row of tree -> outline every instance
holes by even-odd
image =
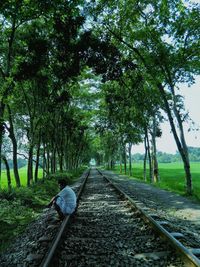
[[[175,154],[171,154],[164,152],[157,151],[157,159],[158,163],[165,163],[180,162],[181,160],[180,154],[177,151]],[[188,147],[188,150],[191,163],[192,162],[200,162],[200,148],[198,147]],[[146,155],[139,153],[137,153],[132,155],[132,161],[136,162],[140,162],[144,160],[144,156]]]
[[[1,32],[0,41],[0,158],[5,164],[7,171],[8,187],[11,188],[10,172],[8,160],[12,156],[15,181],[17,186],[21,185],[20,177],[18,169],[18,155],[23,156],[27,161],[27,186],[38,180],[38,168],[42,166],[44,174],[54,173],[57,169],[77,169],[84,161],[88,162],[89,140],[88,128],[91,115],[92,102],[86,98],[89,84],[85,85],[82,80],[86,80],[90,74],[86,62],[89,57],[88,46],[85,41],[86,36],[83,27],[86,18],[81,13],[82,1],[66,1],[62,0],[56,1],[2,0],[0,4],[0,28]]]
[[[149,162],[150,178],[152,183],[159,180],[159,174],[156,147],[156,138],[161,136],[160,124],[163,119],[162,113],[166,114],[181,158],[184,165],[187,193],[192,195],[192,181],[189,156],[184,134],[183,122],[188,120],[188,115],[184,110],[183,98],[179,93],[179,85],[183,82],[190,84],[194,83],[194,76],[199,74],[199,36],[200,32],[199,17],[199,5],[175,0],[159,1],[146,0],[141,1],[131,0],[127,1],[99,1],[87,8],[93,15],[93,24],[96,34],[100,34],[117,48],[120,54],[116,63],[117,67],[110,78],[102,85],[103,96],[99,106],[99,111],[98,121],[96,126],[100,137],[100,146],[105,151],[95,155],[97,161],[106,161],[111,169],[116,160],[125,165],[129,164],[129,171],[131,175],[131,146],[144,140],[145,147],[144,166],[144,176],[146,180],[146,158]],[[110,74],[112,69],[108,67],[108,71]]]
[[[1,30],[0,63],[0,157],[5,163],[9,174],[7,159],[12,154],[16,184],[20,187],[20,179],[17,166],[18,154],[22,153],[28,162],[27,175],[27,185],[37,180],[40,163],[45,173],[77,168],[80,164],[89,162],[92,157],[99,163],[105,162],[112,168],[116,160],[128,167],[131,175],[132,170],[131,145],[144,141],[145,146],[144,169],[144,177],[146,177],[146,166],[148,158],[151,182],[159,180],[159,175],[156,144],[156,138],[161,136],[160,124],[163,120],[163,113],[166,114],[182,160],[184,164],[187,193],[192,195],[192,180],[188,150],[184,135],[183,122],[188,120],[188,115],[184,110],[183,98],[179,95],[178,86],[181,82],[194,83],[194,75],[199,75],[199,5],[184,3],[180,0],[151,0],[95,1],[91,2],[79,0],[74,1],[2,0],[0,4],[0,26]],[[35,161],[35,170],[32,168]]]

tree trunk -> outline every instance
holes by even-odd
[[[113,169],[113,161],[111,157],[110,162],[110,167],[112,171]]]
[[[147,149],[149,164],[149,168],[150,182],[151,184],[153,182],[152,167],[152,163],[150,149],[150,144],[149,143],[148,132],[146,136],[147,137],[146,141],[147,139]]]
[[[54,173],[54,168],[53,165],[54,167],[54,162],[53,153],[50,153],[50,165],[51,173]]]
[[[54,153],[52,152],[50,157],[51,167],[51,173],[54,173]]]
[[[57,169],[57,163],[56,152],[56,148],[54,148],[53,153],[53,173],[55,173]]]
[[[4,125],[3,121],[4,123],[3,116],[4,118],[5,105],[2,100],[1,102],[0,100],[0,189],[1,187],[1,182],[2,172],[1,168],[2,156],[1,158],[2,150],[2,146],[4,131]]]
[[[124,172],[126,175],[127,171],[127,165],[126,152],[126,145],[124,145]]]
[[[37,147],[36,160],[35,167],[35,169],[34,180],[36,184],[38,180],[38,172],[39,166],[40,152],[41,141],[41,137],[39,134],[39,139]]]
[[[27,186],[30,186],[33,182],[33,146],[31,143],[29,147],[28,160],[27,175]]]
[[[166,110],[170,124],[172,132],[174,136],[175,141],[183,162],[184,166],[185,173],[186,177],[186,191],[188,195],[192,195],[192,180],[190,168],[190,164],[188,154],[186,149],[185,151],[185,146],[187,147],[185,143],[185,145],[181,143],[177,134],[175,126],[171,112],[168,101],[166,97],[166,94],[163,87],[161,83],[158,83],[157,85],[163,98]]]
[[[120,175],[122,172],[122,154],[120,150]]]
[[[47,175],[49,175],[50,171],[50,156],[49,149],[47,146],[47,151],[46,164]]]
[[[6,167],[7,177],[8,187],[8,191],[11,192],[11,188],[12,190],[11,185],[11,178],[9,165],[7,160],[5,156],[3,156],[1,157],[4,162],[4,163]]]
[[[9,132],[9,137],[11,140],[13,147],[13,168],[16,184],[17,187],[20,187],[21,183],[20,182],[20,178],[18,170],[17,155],[17,141],[15,137],[13,122],[11,110],[8,104],[7,106],[9,117],[9,121],[10,127],[6,127]]]
[[[12,141],[13,145],[13,166],[15,178],[17,187],[20,187],[21,183],[20,182],[20,178],[18,170],[17,157],[17,143],[15,137],[13,139],[13,136],[11,136]]]
[[[131,153],[132,143],[129,143],[128,147],[129,159],[129,175],[132,176],[132,162]]]
[[[154,182],[158,182],[160,180],[159,173],[157,157],[156,139],[156,132],[157,128],[156,123],[156,119],[154,116],[153,121],[153,128],[151,133],[152,141],[152,160],[153,176],[153,180]]]
[[[63,173],[63,154],[61,151],[60,153],[58,152],[59,168],[61,173],[62,171]]]
[[[47,175],[45,175],[47,172],[46,166],[47,168],[46,159],[46,154],[45,143],[43,143],[43,179],[45,179],[45,176]]]
[[[147,137],[145,132],[144,144],[145,150],[143,165],[143,175],[144,181],[147,181],[146,168],[147,154],[148,149],[147,146]]]

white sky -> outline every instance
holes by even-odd
[[[184,96],[185,99],[184,104],[185,102],[185,107],[189,112],[190,117],[195,123],[196,127],[200,128],[200,77],[198,77],[195,84],[190,87],[186,85],[181,85],[180,90],[180,94]],[[161,138],[157,138],[157,150],[160,151],[174,154],[178,150],[174,140],[173,134],[169,132],[171,131],[171,129],[169,123],[170,122],[166,122],[162,124],[161,128],[163,133]],[[184,126],[186,141],[188,146],[200,147],[200,129],[199,131],[194,131],[188,132],[189,125],[185,125],[185,128]],[[133,146],[133,150],[132,153],[144,153],[144,144],[139,144],[141,145]]]

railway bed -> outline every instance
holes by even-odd
[[[5,267],[17,267],[78,266],[144,266],[166,266],[170,267],[183,266],[200,266],[199,260],[200,256],[200,242],[198,236],[198,229],[194,228],[192,223],[190,228],[184,227],[184,222],[176,221],[174,217],[167,216],[162,208],[162,203],[153,202],[149,190],[146,196],[143,191],[138,192],[131,185],[131,180],[124,181],[106,171],[101,172],[93,169],[91,172],[86,171],[74,185],[72,186],[78,197],[78,207],[76,213],[66,217],[64,221],[60,222],[57,218],[57,214],[53,208],[44,210],[40,217],[28,226],[24,233],[16,239],[4,253],[0,255],[0,266]]]
[[[61,239],[57,240],[57,245],[52,246],[40,266],[120,266],[167,266],[171,267],[180,266],[200,266],[199,259],[191,252],[195,252],[198,256],[198,244],[194,244],[191,240],[185,240],[185,244],[190,250],[185,249],[184,253],[180,253],[180,249],[183,245],[177,240],[185,238],[180,232],[174,232],[167,222],[153,215],[151,217],[140,207],[140,203],[134,202],[125,194],[125,195],[115,186],[111,185],[111,181],[106,179],[98,170],[92,170],[90,173],[82,193],[80,196],[78,208],[76,213],[68,219],[69,224],[63,232]],[[152,226],[153,216],[162,230],[160,234],[160,229],[155,231],[155,225]],[[168,233],[171,239],[165,237],[163,231]],[[175,249],[174,241],[178,243],[178,248]],[[166,230],[162,229],[165,224]]]

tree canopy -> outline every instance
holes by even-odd
[[[160,128],[164,112],[167,116],[184,166],[188,194],[192,194],[192,181],[188,148],[185,140],[183,123],[187,118],[182,97],[180,97],[178,85],[183,82],[190,84],[194,83],[194,76],[199,74],[199,27],[199,5],[179,0],[165,0],[91,1],[44,1],[10,0],[0,2],[0,34],[0,154],[5,163],[12,158],[16,184],[20,187],[20,177],[18,172],[19,154],[23,154],[27,162],[27,186],[38,179],[38,168],[42,167],[46,175],[67,169],[75,169],[84,164],[88,164],[93,157],[99,164],[106,163],[111,169],[117,161],[126,165],[128,158],[129,172],[132,172],[131,158],[132,144],[145,143],[145,162],[149,160],[151,181],[159,181],[159,176],[156,145],[156,139],[162,135]],[[9,146],[4,145],[9,140]]]

